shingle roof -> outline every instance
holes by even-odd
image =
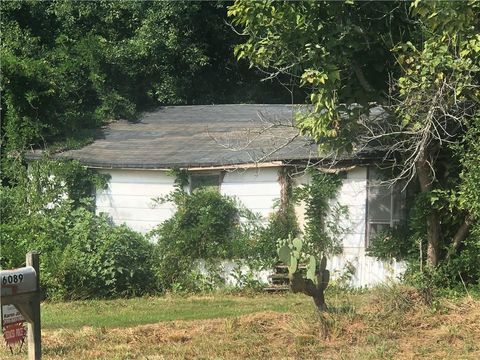
[[[87,166],[111,168],[138,168],[151,169],[223,166],[261,162],[319,159],[317,147],[311,139],[298,135],[298,131],[292,127],[294,106],[288,105],[237,104],[226,105],[167,106],[143,115],[137,123],[119,121],[111,124],[102,130],[100,136],[91,144],[80,149],[63,152],[59,156],[63,158],[77,159]]]

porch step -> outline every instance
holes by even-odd
[[[288,266],[283,264],[279,265],[276,265],[275,268],[277,270],[283,270],[287,272],[288,272]],[[303,270],[307,268],[308,267],[304,264],[297,265],[299,270]]]
[[[290,290],[290,286],[288,285],[273,285],[273,284],[263,288],[264,291],[267,292],[271,293],[276,292],[285,292]]]
[[[288,274],[284,273],[280,274],[276,273],[277,274],[273,274],[268,277],[272,280],[288,280]]]
[[[265,292],[271,292],[269,293],[278,292],[284,292],[290,290],[290,281],[288,277],[288,266],[282,263],[278,263],[274,268],[274,274],[269,276],[270,284],[263,288]],[[305,268],[304,264],[299,266],[300,270],[301,269]]]

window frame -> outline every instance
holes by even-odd
[[[365,230],[365,245],[366,249],[371,243],[372,235],[372,225],[386,225],[391,228],[403,223],[406,219],[405,213],[406,197],[406,190],[402,188],[404,184],[397,183],[388,187],[389,191],[388,195],[390,200],[389,209],[389,220],[371,218],[371,191],[374,186],[383,186],[371,184],[374,180],[372,176],[372,172],[377,173],[373,167],[367,167],[367,185],[365,221],[366,225]],[[399,192],[401,196],[398,199],[399,204],[395,205],[395,198]],[[398,211],[399,216],[395,217],[394,215],[396,212],[394,208],[395,206],[399,206]]]

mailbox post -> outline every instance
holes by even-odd
[[[41,329],[40,306],[40,285],[39,256],[38,252],[29,252],[26,256],[26,267],[12,270],[0,271],[0,282],[1,292],[0,301],[1,305],[14,305],[28,322],[27,338],[28,346],[28,360],[41,360]]]

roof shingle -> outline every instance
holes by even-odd
[[[223,166],[261,162],[303,160],[319,158],[317,147],[311,139],[297,135],[299,131],[292,127],[294,106],[288,105],[236,104],[236,105],[167,106],[143,115],[138,122],[117,121],[104,128],[93,143],[78,150],[70,150],[59,154],[63,158],[76,159],[88,166],[111,168],[139,168],[152,169]]]

